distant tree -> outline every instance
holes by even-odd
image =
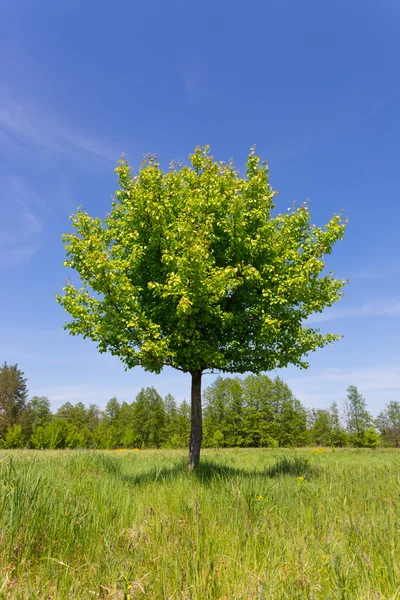
[[[74,426],[77,428],[82,428],[86,425],[87,415],[86,408],[82,402],[79,402],[73,405],[69,402],[65,402],[57,411],[55,417],[63,420],[69,424]]]
[[[307,439],[307,417],[306,412],[300,401],[294,397],[292,392],[287,384],[281,378],[277,377],[273,380],[272,395],[272,404],[274,419],[274,428],[271,434],[274,439],[276,439],[280,447],[288,447],[305,446]]]
[[[71,219],[76,232],[65,235],[67,260],[64,264],[78,272],[82,287],[68,283],[57,300],[73,318],[66,326],[71,334],[91,338],[102,352],[108,351],[121,358],[127,368],[139,366],[156,373],[169,366],[191,375],[191,431],[189,449],[189,468],[195,468],[199,461],[202,436],[201,381],[206,369],[228,373],[262,372],[292,364],[305,368],[307,354],[337,339],[337,335],[325,334],[305,324],[307,317],[330,306],[340,298],[344,282],[322,274],[325,266],[324,257],[343,236],[345,227],[340,215],[335,215],[323,229],[312,225],[307,204],[280,214],[273,213],[275,191],[270,187],[268,169],[252,150],[248,157],[245,177],[241,177],[233,164],[214,161],[206,147],[196,149],[190,159],[190,166],[174,165],[164,174],[154,156],[144,158],[137,176],[132,177],[129,166],[123,158],[116,170],[121,188],[116,192],[110,214],[104,221],[80,209]]]
[[[177,430],[176,437],[174,437],[174,443],[175,447],[187,448],[189,443],[190,435],[190,427],[191,429],[190,418],[191,410],[189,405],[187,401],[184,399],[180,406],[178,406],[177,419]],[[177,444],[178,439],[179,443]]]
[[[215,445],[215,432],[219,431],[222,435],[225,445],[233,447],[243,445],[244,439],[244,415],[243,392],[241,383],[239,378],[224,378],[219,376],[204,392],[205,407],[204,416],[204,427],[205,431],[206,445]]]
[[[120,406],[117,416],[114,418],[113,422],[115,425],[118,432],[118,441],[119,445],[125,448],[131,448],[134,446],[133,429],[133,404],[129,404],[124,401]]]
[[[45,437],[49,448],[54,449],[61,449],[66,447],[67,442],[67,438],[69,431],[68,423],[64,420],[60,419],[56,419],[50,424],[45,427]]]
[[[89,430],[87,426],[82,427],[78,427],[69,423],[68,428],[66,435],[65,442],[66,447],[71,448],[90,448],[94,446],[94,440],[93,433]]]
[[[50,448],[50,437],[49,426],[43,426],[41,425],[34,428],[32,433],[30,437],[30,443],[33,448],[38,449]]]
[[[372,415],[367,411],[366,402],[362,395],[358,391],[357,387],[351,384],[347,389],[347,398],[344,407],[347,428],[350,438],[350,443],[355,446],[363,447],[365,444],[365,434],[367,430],[372,424]]]
[[[55,415],[58,418],[66,421],[67,422],[72,422],[73,419],[73,415],[74,407],[71,402],[68,401],[58,408]]]
[[[177,405],[175,399],[171,394],[166,394],[168,395],[164,398],[165,418],[165,437],[167,445],[172,447],[176,444],[176,440],[175,436],[177,431],[177,420],[178,412]],[[174,438],[174,444],[172,441]]]
[[[213,435],[212,440],[212,446],[218,448],[222,447],[226,445],[224,435],[220,430],[216,430]]]
[[[149,421],[149,438],[148,442],[151,447],[159,448],[165,443],[166,435],[165,425],[166,421],[165,406],[162,398],[154,388],[146,388],[145,392],[148,394],[149,400],[149,412],[150,416]]]
[[[274,404],[273,391],[274,385],[272,380],[266,375],[250,375],[244,379],[241,383],[243,391],[244,409],[244,421],[243,434],[245,446],[254,446],[256,447],[268,445],[271,439],[276,439],[277,430],[274,411],[276,407]]]
[[[332,446],[337,447],[342,447],[347,445],[348,441],[347,435],[345,430],[342,426],[340,422],[339,408],[336,402],[333,402],[329,410],[330,414],[331,443]]]
[[[8,449],[17,448],[24,448],[24,437],[21,424],[15,424],[8,426],[5,436],[3,446]]]
[[[380,432],[384,443],[391,445],[395,447],[400,447],[400,403],[396,401],[392,401],[387,404],[384,410],[380,412],[376,420],[376,425]]]
[[[371,448],[375,449],[380,443],[381,442],[381,438],[380,436],[373,425],[370,425],[366,430],[364,434],[363,441],[363,446],[367,448]]]
[[[136,397],[133,409],[133,416],[134,436],[135,444],[140,447],[142,446],[159,447],[164,443],[166,435],[165,426],[166,420],[165,409],[162,397],[157,392],[154,387],[148,387],[142,389]]]
[[[13,365],[8,365],[5,361],[0,368],[0,437],[4,436],[8,427],[16,424],[26,406],[27,392],[26,378],[24,378],[24,373],[19,369],[17,364]]]
[[[95,430],[99,423],[100,419],[100,411],[99,407],[95,404],[89,404],[88,408],[86,410],[86,424],[89,430],[93,432]]]
[[[107,418],[108,422],[111,424],[115,424],[117,420],[121,410],[121,406],[119,402],[116,397],[112,397],[107,403],[106,406],[104,413],[105,418]]]
[[[35,428],[44,426],[51,422],[53,418],[50,407],[50,401],[45,397],[34,396],[27,404],[25,409],[21,415],[20,421],[23,429],[24,436],[28,443]]]
[[[323,409],[313,409],[313,422],[312,426],[310,430],[311,442],[318,446],[329,446],[333,445],[332,442],[331,415],[329,410]]]

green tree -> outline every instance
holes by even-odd
[[[312,409],[312,426],[310,430],[310,435],[312,443],[318,446],[332,446],[332,439],[331,418],[330,411],[326,409]]]
[[[99,407],[95,404],[90,404],[86,410],[86,424],[89,430],[93,432],[95,430],[99,423],[100,419],[100,411]]]
[[[380,412],[376,420],[376,424],[382,436],[383,442],[396,447],[400,447],[400,403],[396,401],[392,401],[387,404],[384,410]]]
[[[32,434],[35,428],[44,426],[52,421],[53,418],[50,407],[50,401],[45,397],[34,396],[27,404],[25,409],[22,414],[20,419],[25,439],[29,442]]]
[[[137,396],[133,408],[133,429],[134,433],[133,438],[136,445],[140,447],[160,447],[165,442],[166,436],[166,420],[165,409],[163,400],[154,387],[148,387],[142,389]]]
[[[242,383],[245,408],[244,413],[244,431],[245,445],[258,447],[267,445],[271,445],[270,441],[276,434],[276,425],[274,421],[273,392],[273,381],[267,376],[263,374],[259,375],[250,375],[244,379]]]
[[[336,335],[322,333],[304,324],[308,316],[331,305],[339,299],[345,282],[323,274],[324,257],[343,236],[345,227],[341,215],[335,215],[323,229],[312,225],[307,204],[279,214],[274,213],[274,192],[270,186],[267,166],[252,150],[247,160],[245,177],[241,177],[233,164],[214,161],[206,147],[196,149],[190,158],[190,166],[174,165],[164,174],[154,156],[145,157],[135,177],[123,157],[116,170],[120,186],[115,195],[110,214],[103,221],[81,209],[71,218],[75,232],[64,235],[67,258],[65,265],[77,271],[83,284],[79,289],[69,282],[56,299],[73,318],[65,327],[72,334],[91,338],[102,352],[109,351],[120,358],[128,369],[137,366],[158,373],[167,365],[191,375],[191,431],[189,449],[189,468],[195,468],[199,462],[202,433],[201,380],[206,369],[228,373],[261,372],[292,364],[307,368],[306,354],[337,339]]]
[[[222,435],[225,445],[232,447],[243,445],[244,441],[244,428],[243,417],[244,419],[243,392],[241,382],[239,378],[224,378],[219,376],[204,392],[205,405],[204,418],[204,428],[206,445],[214,445],[215,432],[219,430]]]
[[[62,406],[58,408],[56,413],[55,416],[59,419],[61,419],[69,423],[69,422],[73,422],[74,418],[74,407],[71,402],[67,402],[62,405]]]
[[[272,398],[273,398],[274,431],[272,433],[273,438],[277,440],[280,447],[293,447],[304,446],[307,441],[307,415],[305,410],[300,401],[294,397],[292,392],[287,384],[281,378],[277,377],[273,380]]]
[[[54,449],[66,448],[66,443],[69,430],[68,422],[61,419],[57,419],[45,427],[45,438],[49,448]]]
[[[373,425],[370,425],[366,430],[364,434],[363,445],[363,446],[367,448],[371,448],[375,449],[380,443],[381,442],[381,438],[380,436]]]
[[[347,389],[347,396],[344,407],[347,429],[350,436],[350,441],[354,446],[363,447],[365,442],[365,434],[367,430],[372,424],[372,415],[367,411],[366,402],[362,395],[358,391],[357,387],[351,384]]]
[[[329,410],[330,414],[331,443],[332,446],[337,447],[343,447],[347,445],[348,441],[347,435],[345,430],[342,426],[340,422],[339,408],[336,402],[333,402]]]
[[[190,430],[191,426],[190,417],[191,409],[187,401],[185,399],[178,408],[177,419],[177,432],[173,442],[174,447],[188,447],[189,442],[190,438]]]
[[[160,448],[165,441],[166,434],[165,429],[165,409],[163,399],[153,387],[151,388],[146,388],[145,392],[148,396],[149,402],[149,423],[148,427],[149,435],[148,444],[152,447]]]
[[[32,433],[30,437],[30,442],[34,449],[39,449],[50,448],[50,443],[49,426],[43,426],[41,425],[34,428]]]
[[[21,424],[15,424],[8,426],[5,436],[4,443],[3,442],[4,447],[9,449],[14,448],[24,448],[24,437]]]
[[[113,422],[117,428],[118,434],[119,445],[125,448],[131,448],[134,446],[133,427],[133,404],[129,404],[125,401],[121,403],[117,416],[114,418]]]
[[[26,407],[27,391],[26,379],[24,377],[24,373],[19,369],[17,364],[13,365],[8,365],[5,361],[0,368],[0,437],[4,436],[8,427],[16,424],[21,415]]]
[[[115,424],[119,416],[121,410],[121,406],[119,402],[116,397],[113,397],[107,402],[104,414],[110,424]]]
[[[175,399],[171,394],[166,394],[168,395],[164,398],[165,416],[165,435],[166,441],[168,446],[174,447],[177,441],[175,437],[177,430],[177,418],[178,414],[177,405]],[[171,441],[174,439],[174,442]]]

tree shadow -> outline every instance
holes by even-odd
[[[217,479],[233,479],[240,478],[251,479],[256,477],[262,479],[272,479],[280,476],[305,477],[309,478],[318,474],[318,469],[310,464],[309,460],[305,457],[293,456],[295,457],[283,457],[277,460],[273,465],[259,469],[248,470],[219,464],[212,461],[206,460],[201,462],[194,474],[201,482],[207,483]]]
[[[236,479],[272,479],[283,476],[300,477],[310,478],[318,475],[319,469],[311,464],[306,457],[296,456],[279,458],[273,465],[259,469],[248,470],[220,464],[211,460],[202,460],[197,469],[192,472],[188,472],[186,459],[182,459],[175,465],[168,467],[159,467],[155,466],[150,469],[137,473],[132,474],[123,472],[121,463],[114,457],[101,455],[100,462],[102,470],[114,478],[125,483],[130,487],[137,487],[157,483],[167,483],[175,480],[180,477],[192,477],[204,484],[209,485],[221,481]]]
[[[164,483],[170,480],[175,480],[178,476],[187,472],[187,465],[186,461],[182,460],[170,467],[160,467],[154,466],[147,470],[136,473],[127,473],[123,470],[121,461],[116,457],[103,454],[96,454],[94,458],[97,467],[99,471],[107,473],[111,477],[130,486],[136,487],[157,482]]]

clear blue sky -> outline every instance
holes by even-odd
[[[322,407],[343,399],[347,385],[357,385],[375,414],[387,400],[400,400],[400,265],[399,261],[400,187],[400,3],[396,0],[364,1],[276,0],[246,2],[220,0],[135,2],[131,0],[97,1],[3,0],[0,5],[0,282],[0,359],[19,364],[28,378],[30,394],[47,395],[56,409],[65,401],[97,402],[102,407],[112,395],[131,402],[143,385],[155,385],[162,395],[171,392],[180,400],[189,394],[189,379],[169,369],[157,376],[136,369],[126,373],[116,358],[98,354],[93,343],[70,337],[62,328],[65,316],[52,295],[61,289],[67,274],[63,267],[64,253],[60,235],[70,228],[68,217],[81,204],[93,215],[105,216],[117,184],[113,169],[122,151],[135,166],[143,153],[155,152],[165,166],[173,159],[184,160],[196,145],[210,144],[215,158],[233,160],[242,167],[249,147],[255,143],[259,153],[269,161],[272,186],[279,190],[278,207],[285,211],[292,201],[310,199],[314,222],[322,224],[341,207],[351,219],[345,240],[335,250],[328,263],[337,276],[351,279],[344,301],[321,316],[320,329],[344,334],[344,340],[312,355],[308,372],[291,368],[282,374],[304,405]]]

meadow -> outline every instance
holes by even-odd
[[[387,449],[306,449],[298,450],[246,449],[203,450],[201,466],[195,474],[186,472],[186,451],[172,450],[108,451],[2,451],[0,457],[0,599],[40,600],[59,599],[169,599],[174,600],[251,599],[400,599],[400,453]]]

